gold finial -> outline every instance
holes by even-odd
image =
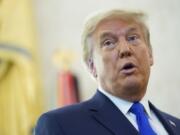
[[[62,70],[69,70],[77,55],[76,54],[73,50],[69,49],[56,49],[53,54],[53,62],[55,65],[57,67]]]

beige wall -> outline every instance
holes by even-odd
[[[155,62],[153,67],[148,90],[148,94],[153,103],[162,109],[179,117],[180,117],[180,105],[178,105],[180,102],[179,94],[180,88],[180,59],[179,61],[180,53],[180,35],[180,7],[179,9],[180,1],[178,0],[34,0],[35,13],[37,21],[37,25],[42,63],[43,69],[43,76],[44,80],[45,90],[47,94],[47,105],[48,109],[56,108],[56,89],[57,69],[53,66],[52,61],[52,54],[55,49],[60,48],[69,48],[73,49],[77,52],[78,56],[77,60],[73,63],[73,70],[78,76],[80,81],[81,95],[82,101],[88,98],[93,94],[97,87],[94,81],[89,77],[87,72],[83,66],[81,62],[80,34],[83,21],[88,14],[97,10],[108,9],[113,7],[127,9],[135,9],[142,10],[149,14],[149,18],[148,22],[150,29],[151,33],[152,45],[154,49],[154,58]]]

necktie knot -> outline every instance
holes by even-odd
[[[146,113],[145,112],[144,106],[140,103],[139,102],[135,102],[130,109],[130,112],[134,113],[136,115],[140,114],[141,116],[142,113]]]

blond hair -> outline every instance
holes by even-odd
[[[124,21],[130,22],[134,22],[141,26],[145,39],[146,44],[149,46],[151,52],[152,50],[152,49],[150,41],[150,35],[149,30],[145,22],[145,19],[146,15],[142,12],[135,12],[122,10],[116,9],[112,9],[114,10],[111,10],[103,12],[99,12],[90,16],[89,17],[85,22],[82,34],[81,41],[83,48],[83,59],[87,66],[88,62],[92,56],[93,52],[93,47],[91,37],[93,33],[96,29],[98,25],[100,22],[111,19],[116,18],[118,18]]]

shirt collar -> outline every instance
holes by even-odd
[[[147,114],[150,119],[151,117],[151,110],[150,109],[148,100],[146,95],[145,95],[140,102],[142,104],[143,104],[144,107]]]
[[[99,85],[98,90],[101,92],[111,100],[121,112],[125,115],[129,112],[129,110],[131,107],[133,103],[122,99],[111,94],[106,91],[100,86]]]
[[[129,114],[129,110],[133,104],[133,102],[128,101],[115,96],[111,94],[106,91],[99,85],[98,90],[101,92],[111,100],[121,112],[125,115],[127,115],[128,112]],[[150,110],[148,101],[146,96],[144,96],[140,102],[142,105],[143,103],[144,109],[145,107],[146,112],[151,119],[151,112]]]

